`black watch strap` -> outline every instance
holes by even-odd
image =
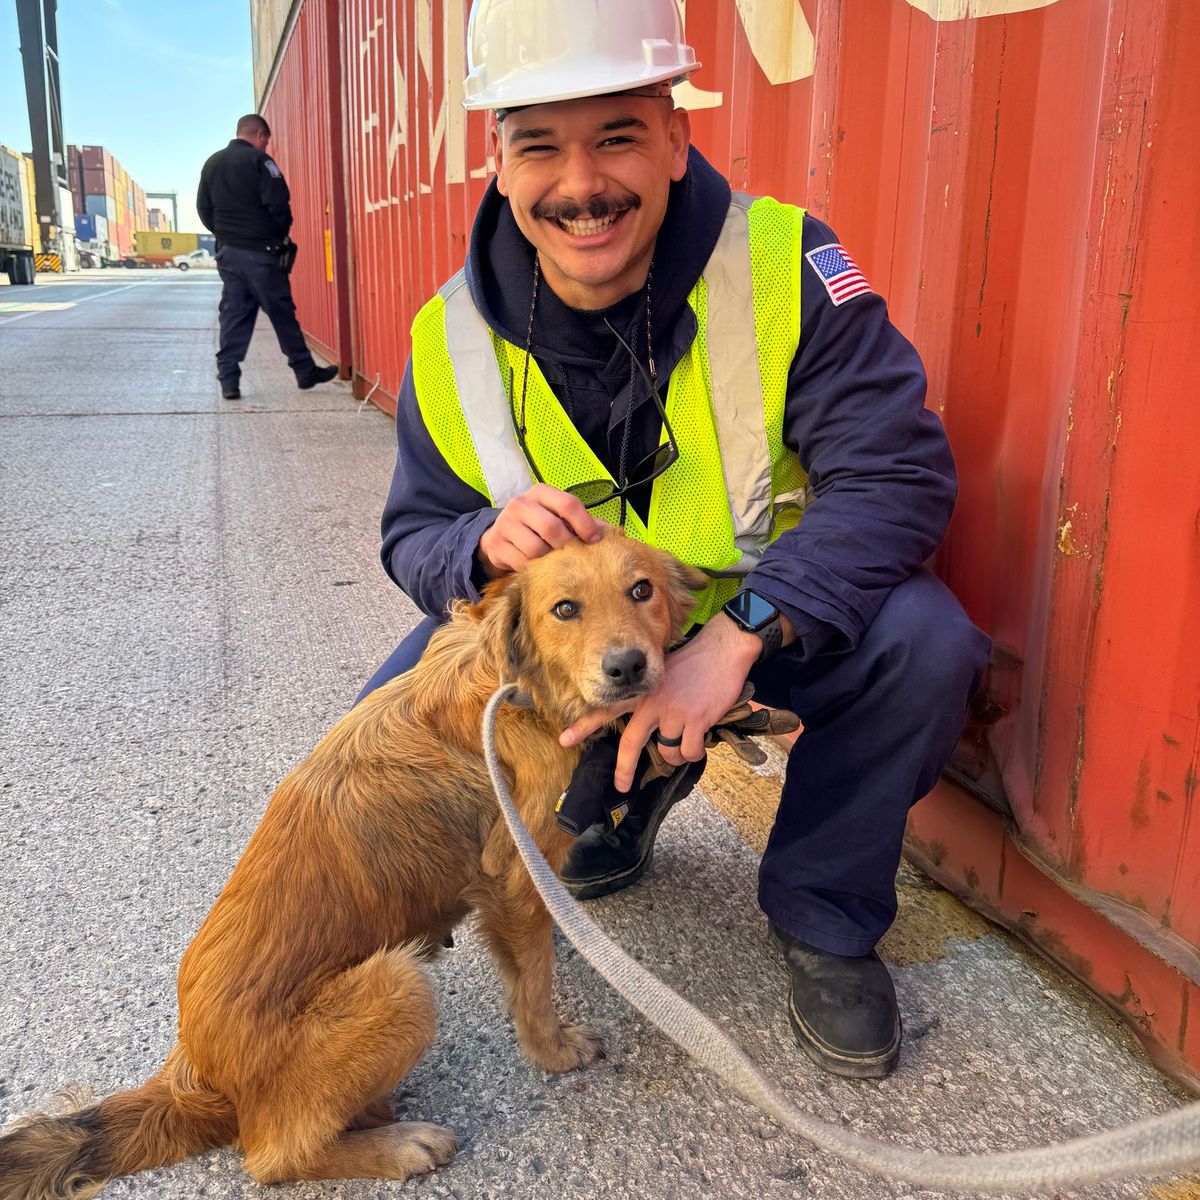
[[[778,611],[774,620],[767,625],[754,631],[762,643],[758,661],[762,661],[771,657],[781,649],[783,637],[782,624]]]
[[[782,646],[783,634],[781,616],[778,610],[770,601],[749,589],[744,589],[723,606],[723,611],[742,629],[759,637],[761,646],[758,662],[773,656]]]

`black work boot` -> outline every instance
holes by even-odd
[[[315,362],[311,373],[307,373],[303,376],[297,375],[297,382],[300,390],[307,390],[317,385],[331,381],[337,376],[338,368],[332,365],[323,367],[316,367]]]
[[[240,380],[236,377],[228,377],[219,380],[222,397],[228,400],[240,399],[241,395],[239,386]]]
[[[890,1073],[898,1060],[902,1031],[893,983],[886,967],[874,951],[864,956],[843,956],[812,947],[769,921],[770,939],[782,953],[790,979],[789,1015],[797,1043],[816,1063],[832,1074],[855,1078],[880,1078]]]
[[[613,831],[601,822],[590,826],[575,841],[560,876],[569,893],[577,899],[585,900],[613,893],[638,882],[652,861],[654,841],[663,820],[672,807],[690,793],[703,772],[707,760],[689,762],[666,777],[652,781],[636,797],[629,812]]]

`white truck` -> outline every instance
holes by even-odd
[[[216,268],[216,259],[208,250],[201,248],[185,254],[175,255],[172,260],[173,266],[184,272],[196,267]]]
[[[7,274],[11,285],[35,283],[33,182],[31,166],[26,157],[0,145],[0,270]]]

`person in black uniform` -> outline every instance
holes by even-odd
[[[240,372],[260,308],[266,312],[301,390],[335,379],[337,367],[316,365],[297,322],[288,273],[296,251],[288,236],[292,221],[289,190],[280,169],[266,151],[271,136],[267,121],[253,113],[239,119],[235,138],[225,148],[209,157],[202,170],[197,199],[198,216],[217,239],[216,260],[224,286],[219,310],[220,342],[217,358],[217,373],[224,399],[240,399]]]

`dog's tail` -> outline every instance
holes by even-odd
[[[23,1121],[0,1138],[0,1200],[85,1200],[96,1195],[110,1178],[170,1164],[233,1140],[238,1130],[235,1110],[230,1099],[200,1082],[181,1047],[176,1045],[161,1070],[141,1087],[109,1097],[100,1103],[62,1117],[38,1115]]]

